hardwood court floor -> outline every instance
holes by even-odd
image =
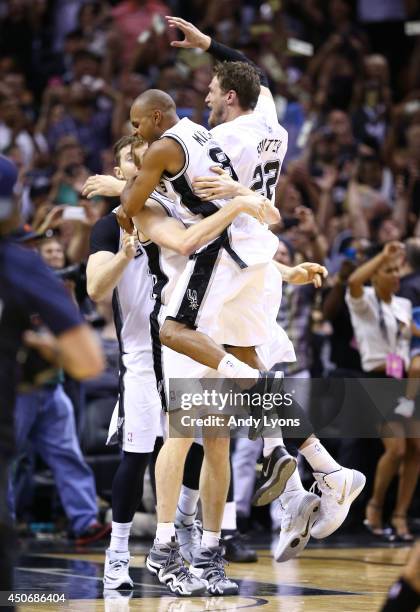
[[[67,610],[73,612],[192,612],[245,610],[249,611],[320,612],[328,611],[339,612],[374,612],[379,610],[390,584],[399,574],[408,554],[409,548],[352,547],[352,540],[333,547],[309,548],[297,559],[281,564],[275,563],[268,548],[259,550],[259,562],[252,564],[230,564],[227,569],[230,576],[238,580],[241,594],[237,597],[184,599],[173,596],[144,569],[144,553],[148,547],[136,546],[132,552],[131,575],[136,585],[132,596],[114,591],[104,597],[102,581],[103,565],[103,553],[85,551],[72,553],[49,550],[36,551],[27,550],[18,561],[16,572],[16,591],[23,593],[65,593],[66,603],[21,605],[18,609],[26,612],[52,610]]]

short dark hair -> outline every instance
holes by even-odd
[[[214,69],[214,73],[218,80],[222,91],[226,93],[232,89],[236,92],[240,106],[243,110],[254,109],[257,103],[261,88],[260,77],[256,69],[248,63],[235,61],[237,62],[227,62],[217,63]]]
[[[132,146],[139,141],[138,137],[134,135],[127,135],[129,136],[124,136],[118,140],[115,144],[113,148],[113,152],[115,160],[119,167],[121,161],[120,156],[122,149],[128,146]]]

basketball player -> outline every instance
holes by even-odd
[[[216,65],[206,101],[210,109],[209,124],[213,128],[211,132],[228,155],[240,183],[270,198],[274,198],[274,190],[287,146],[287,133],[278,123],[276,108],[266,78],[260,72],[261,90],[254,111],[252,102],[243,95],[252,89],[253,74],[256,70],[246,56],[215,41],[201,32],[192,24],[176,17],[167,17],[170,27],[180,28],[185,40],[172,42],[172,46],[184,48],[200,48],[224,63]],[[290,547],[290,543],[296,540],[296,535],[311,528],[310,532],[314,537],[323,538],[335,531],[346,518],[351,504],[364,487],[365,477],[360,472],[341,467],[329,454],[317,438],[312,437],[293,440],[315,471],[315,477],[322,495],[320,513],[311,512],[317,505],[317,497],[304,491],[297,469],[287,481],[285,492],[280,496],[279,505],[283,509],[288,529],[283,529],[275,555],[277,560],[286,560],[297,553],[305,546],[309,536],[300,539],[299,546]],[[215,197],[228,197],[234,195],[238,187],[234,182],[215,174],[193,181],[195,193],[206,201]],[[281,453],[282,448],[276,439],[271,439],[274,449],[271,457],[265,440],[263,474],[268,470],[274,456]],[[279,291],[279,283],[273,278],[273,291]],[[261,505],[257,490],[256,503]]]
[[[244,212],[260,217],[264,207],[264,199],[251,193],[248,198],[236,198],[216,214],[188,229],[169,217],[171,202],[157,193],[142,212],[142,227],[150,230],[150,235],[158,238],[163,229],[165,238],[162,245],[171,247],[171,253],[162,258],[158,247],[142,235],[144,246],[132,235],[121,232],[114,212],[103,218],[93,228],[91,239],[91,253],[87,269],[88,290],[91,297],[98,300],[112,290],[115,322],[121,348],[120,383],[120,397],[110,425],[110,437],[118,430],[122,438],[123,458],[114,478],[112,499],[113,515],[111,543],[106,555],[104,578],[105,589],[132,588],[133,584],[128,572],[130,557],[128,550],[128,540],[134,513],[141,499],[144,472],[160,431],[161,406],[153,371],[149,323],[149,315],[152,330],[156,329],[157,307],[153,312],[152,283],[145,256],[155,280],[154,292],[158,293],[156,304],[159,308],[163,290],[168,291],[168,277],[172,280],[185,265],[185,254],[203,245],[211,236],[220,234],[237,214]],[[119,179],[130,179],[137,171],[131,151],[132,145],[139,140],[134,136],[122,138],[114,147],[118,165],[114,171]],[[170,587],[177,592],[188,595],[204,592],[206,586],[179,566],[177,576],[172,565]],[[155,336],[154,352],[160,350]],[[161,261],[165,261],[165,273],[161,269]]]

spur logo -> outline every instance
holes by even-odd
[[[198,304],[198,300],[197,291],[195,290],[188,289],[187,292],[187,298],[189,301],[189,307],[193,310],[197,310],[199,306]]]

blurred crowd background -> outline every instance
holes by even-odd
[[[132,100],[150,86],[162,89],[174,97],[180,114],[206,126],[208,114],[204,101],[212,73],[212,58],[201,51],[177,50],[169,45],[177,33],[168,30],[163,16],[171,14],[185,18],[221,42],[242,50],[267,73],[280,121],[289,132],[289,148],[275,196],[284,221],[276,230],[283,240],[276,257],[286,265],[312,259],[326,265],[330,275],[324,290],[286,286],[279,319],[296,346],[298,361],[287,373],[323,377],[360,372],[361,366],[342,289],[354,268],[389,241],[406,241],[414,256],[401,264],[401,275],[414,274],[418,301],[420,293],[420,36],[410,24],[420,18],[420,2],[413,0],[167,0],[86,1],[82,0],[0,0],[0,152],[12,158],[19,168],[17,194],[21,203],[22,226],[18,239],[39,251],[44,259],[61,276],[86,317],[98,331],[108,358],[108,370],[99,380],[83,386],[67,380],[65,389],[73,404],[84,455],[95,471],[97,492],[108,501],[113,467],[119,462],[115,452],[103,447],[108,421],[118,390],[118,348],[109,300],[94,305],[86,295],[84,265],[88,256],[90,227],[117,204],[109,198],[82,199],[82,186],[90,174],[114,172],[113,142],[131,132],[128,116]],[[61,513],[44,491],[52,484],[40,458],[28,460],[25,446],[25,460],[17,463],[18,518],[27,525]],[[373,474],[376,459],[381,451],[380,442],[354,441],[335,442],[337,452],[354,458],[344,463]],[[352,519],[361,523],[362,511]]]

